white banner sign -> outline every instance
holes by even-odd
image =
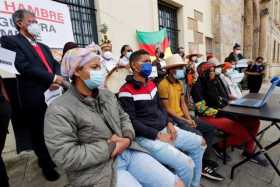
[[[42,33],[41,31],[41,36],[39,39],[41,42],[47,45],[51,48],[63,48],[64,44],[70,41],[74,41],[72,27],[69,10],[68,6],[64,4],[55,2],[50,0],[0,0],[0,37],[4,35],[14,35],[18,33],[13,23],[12,18],[12,13],[19,9],[25,9],[29,10],[34,13],[41,27]]]
[[[19,74],[14,65],[16,54],[15,52],[5,49],[0,47],[0,68],[1,72],[5,72],[6,73],[1,73],[1,76],[4,77],[9,77],[15,74]]]

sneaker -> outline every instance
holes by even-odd
[[[224,160],[224,150],[222,150],[216,146],[213,146],[213,149],[217,157],[221,159],[222,160]],[[226,159],[226,161],[231,161],[232,160],[230,156],[226,153],[225,157]]]
[[[55,181],[59,179],[60,177],[59,173],[54,169],[53,168],[49,168],[45,169],[47,168],[42,168],[42,172],[46,180],[51,181]]]
[[[269,165],[266,159],[264,158],[260,155],[257,155],[253,157],[250,159],[250,162],[252,162],[264,167],[267,167]],[[243,153],[242,155],[246,157],[248,157],[251,155],[247,153]]]
[[[219,165],[216,161],[205,159],[203,161],[203,165],[208,166],[209,166],[214,169],[220,168],[219,167]]]
[[[223,181],[225,179],[222,175],[218,174],[215,170],[208,166],[207,166],[203,168],[202,171],[201,175],[205,177],[206,178],[217,181]]]

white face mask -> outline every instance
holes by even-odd
[[[112,58],[113,56],[111,52],[109,51],[107,51],[103,53],[103,57],[107,60],[113,59]]]
[[[234,69],[232,67],[231,69],[227,69],[225,73],[225,74],[229,76],[230,75],[233,73],[234,73]]]
[[[221,74],[222,73],[222,69],[220,68],[216,68],[215,71],[216,74]]]
[[[198,58],[195,56],[191,58],[192,62],[197,62]]]
[[[241,54],[241,50],[235,50],[235,54]]]
[[[127,52],[125,56],[129,59],[132,53],[133,52]]]
[[[27,28],[28,32],[32,35],[36,37],[39,37],[41,33],[41,29],[40,25],[36,23],[34,23],[30,24]]]

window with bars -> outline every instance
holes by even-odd
[[[94,2],[93,0],[53,0],[55,1],[67,4],[70,10],[70,15],[72,24],[73,32],[75,40],[78,45],[83,47],[89,44],[94,41],[94,42],[98,43],[98,39],[97,30],[95,9]]]
[[[179,32],[177,24],[177,9],[174,7],[167,5],[163,3],[159,2],[158,8],[159,20],[159,29],[161,29],[166,28],[168,37],[170,41],[170,46],[172,50],[172,52],[176,52],[176,51],[178,47],[178,32]]]

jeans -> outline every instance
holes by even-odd
[[[141,137],[135,138],[138,143],[149,151],[151,155],[163,164],[175,170],[176,174],[182,179],[186,187],[196,187],[200,185],[201,174],[202,166],[202,159],[206,146],[207,145],[203,145],[203,138],[200,136],[191,132],[186,131],[176,127],[175,128],[177,132],[177,136],[175,140],[172,144],[166,143],[159,140],[153,140]],[[168,129],[164,128],[161,132],[166,133]]]
[[[162,165],[156,160],[152,157],[146,153],[141,152],[132,150],[125,150],[122,154],[117,157],[117,187],[160,187],[158,186],[165,187],[174,187],[178,179],[178,177],[171,172]]]
[[[211,154],[210,154],[212,150],[213,142],[215,135],[215,127],[214,127],[202,120],[198,117],[196,117],[195,120],[197,127],[195,128],[190,127],[187,123],[177,118],[173,118],[173,120],[179,128],[183,129],[184,130],[192,132],[197,134],[203,136],[207,143],[207,148],[204,155],[203,160],[205,160],[209,159]]]

